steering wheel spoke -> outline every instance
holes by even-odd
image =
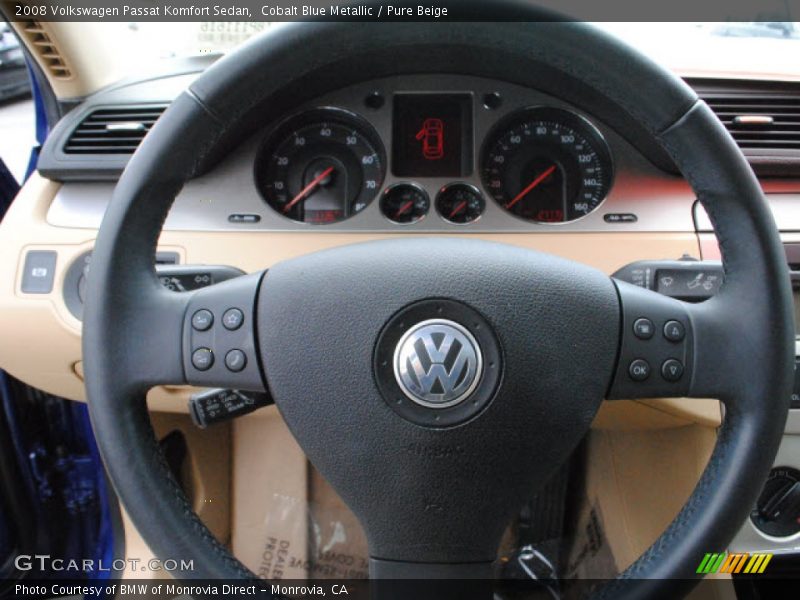
[[[695,357],[694,362],[694,374],[688,396],[700,398],[715,398],[721,400],[729,409],[742,398],[742,391],[747,389],[752,380],[751,367],[760,361],[758,345],[755,341],[765,333],[753,324],[753,320],[742,317],[743,307],[748,305],[724,288],[720,294],[703,303],[687,305],[688,312],[693,328]],[[789,395],[777,404],[789,404]]]
[[[105,319],[127,330],[126,342],[123,351],[117,353],[109,352],[102,357],[116,375],[116,383],[122,388],[132,387],[138,390],[145,390],[157,385],[178,385],[186,383],[182,361],[181,337],[183,319],[191,294],[171,292],[154,281],[150,287],[140,286],[134,303],[127,303],[128,295],[118,299]]]
[[[122,311],[128,329],[134,331],[122,355],[107,357],[112,361],[124,361],[127,382],[139,389],[144,389],[158,385],[175,385],[188,384],[206,388],[218,388],[264,392],[265,388],[260,372],[255,340],[254,306],[262,272],[233,279],[191,292],[176,293],[156,285],[147,293],[139,293],[136,305]]]
[[[664,397],[681,397],[689,394],[695,366],[694,334],[690,306],[683,302],[621,281],[614,280],[619,293],[621,312],[621,328],[619,354],[615,375],[608,395],[608,399],[634,399]]]
[[[748,334],[747,319],[736,320],[736,314],[741,312],[741,302],[725,287],[718,296],[701,303],[687,303],[625,282],[614,280],[619,293],[621,312],[621,329],[619,354],[614,377],[608,396],[608,400],[687,397],[719,399],[729,406],[736,401],[743,386],[747,385],[747,366],[741,364],[742,348],[753,337]]]

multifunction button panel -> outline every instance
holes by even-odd
[[[235,278],[196,292],[191,298],[184,322],[184,362],[187,381],[192,384],[210,387],[232,387],[243,390],[260,391],[264,388],[258,365],[254,334],[254,315],[255,293],[261,273]]]
[[[617,372],[609,395],[612,399],[662,396],[667,397],[678,397],[687,395],[689,390],[692,359],[692,344],[691,325],[684,303],[623,282],[616,282],[620,295],[622,311],[621,349]]]

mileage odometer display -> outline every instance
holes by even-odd
[[[322,109],[301,114],[291,119],[270,136],[260,151],[256,164],[256,179],[259,189],[269,205],[279,214],[298,222],[320,224],[338,222],[359,213],[377,196],[385,177],[385,154],[377,136],[369,125],[354,115],[333,109]]]
[[[612,165],[607,145],[597,130],[585,119],[573,113],[555,107],[525,109],[501,122],[485,143],[482,155],[481,173],[484,186],[497,203],[511,214],[529,221],[547,223],[572,221],[587,215],[598,207],[608,193],[612,177]]]

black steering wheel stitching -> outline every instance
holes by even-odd
[[[308,100],[329,86],[403,73],[455,72],[499,79],[540,89],[580,106],[588,98],[611,104],[633,126],[645,130],[671,156],[709,214],[720,242],[726,281],[717,296],[699,305],[675,304],[659,296],[604,279],[593,270],[536,254],[468,241],[414,240],[396,242],[424,260],[431,251],[443,254],[457,250],[483,257],[492,273],[508,268],[553,282],[563,268],[585,280],[584,289],[598,299],[609,340],[591,340],[603,353],[625,353],[630,310],[679,311],[689,330],[690,375],[681,396],[719,398],[727,408],[713,455],[690,499],[666,531],[620,577],[597,592],[597,598],[673,598],[689,590],[699,555],[724,548],[744,521],[777,452],[788,410],[794,352],[792,299],[785,259],[774,223],[749,165],[717,119],[684,83],[619,42],[589,26],[577,23],[539,23],[365,24],[296,24],[245,45],[214,65],[172,103],[131,160],[117,186],[97,238],[88,288],[83,334],[85,373],[93,427],[113,483],[137,528],[157,555],[192,558],[195,570],[176,574],[180,578],[256,579],[203,525],[168,470],[149,423],[144,394],[154,384],[204,383],[187,375],[185,350],[186,318],[195,302],[213,303],[239,298],[256,328],[244,341],[253,350],[276,342],[267,320],[283,315],[277,303],[298,294],[295,262],[275,266],[268,275],[250,275],[191,294],[166,292],[159,284],[152,266],[158,235],[176,194],[204,161],[256,118],[265,122],[286,95]],[[381,490],[364,500],[321,455],[304,429],[318,417],[303,413],[295,400],[291,370],[262,350],[262,364],[253,361],[252,383],[266,370],[275,401],[311,459],[351,505],[368,531],[374,576],[483,576],[493,541],[481,542],[458,529],[452,548],[433,538],[419,550],[417,563],[405,540],[396,541],[396,524],[373,507]],[[319,274],[334,264],[349,278],[348,259],[363,259],[364,249],[352,248],[298,260],[305,273]],[[519,497],[515,491],[498,490],[498,510],[491,523],[469,522],[491,539]],[[609,397],[634,397],[613,373],[621,367],[608,363],[597,402],[611,383]],[[586,429],[598,405],[586,398],[573,416]],[[492,319],[477,292],[464,285],[461,298]],[[510,367],[518,340],[505,330],[501,336]],[[366,265],[376,278],[385,265],[377,256]],[[499,279],[491,282],[518,293],[519,283]],[[321,337],[304,342],[328,350],[331,342]],[[502,409],[497,399],[485,413],[487,419]],[[366,251],[373,255],[392,248],[382,246]],[[535,467],[539,477],[550,467]],[[412,292],[425,293],[425,282]]]

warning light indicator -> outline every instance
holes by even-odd
[[[438,160],[444,158],[444,122],[438,118],[426,118],[423,123],[421,128],[417,133],[415,137],[417,140],[422,142],[422,151],[423,157],[427,160]]]
[[[392,172],[399,177],[463,177],[471,174],[473,165],[472,106],[473,98],[469,94],[397,93],[393,98],[393,141]]]

